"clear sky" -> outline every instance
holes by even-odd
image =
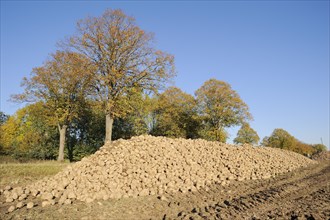
[[[22,78],[29,75],[33,67],[40,66],[49,54],[56,50],[56,42],[74,33],[76,22],[89,15],[98,17],[108,8],[124,10],[127,14],[134,16],[141,28],[155,33],[157,47],[174,55],[176,59],[177,76],[174,80],[175,86],[192,95],[207,79],[214,78],[228,82],[248,105],[255,119],[250,124],[258,133],[260,137],[269,136],[275,128],[283,128],[297,138],[307,143],[320,143],[322,138],[324,143],[329,147],[329,1],[314,1],[180,1],[156,2],[146,1],[56,1],[1,1],[1,110],[8,114],[12,114],[23,105],[9,102],[10,94],[21,93],[20,83]],[[236,135],[237,127],[229,130],[232,140]]]

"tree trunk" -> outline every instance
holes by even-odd
[[[106,116],[106,128],[105,143],[107,143],[111,142],[112,138],[112,134],[113,120],[114,122],[113,117],[112,119],[110,113],[107,113]]]
[[[70,162],[73,162],[73,151],[75,143],[74,137],[68,136],[67,143],[68,154],[68,158]]]
[[[60,135],[60,144],[59,149],[58,160],[59,162],[63,162],[64,160],[64,153],[66,134],[67,125],[63,125],[62,128],[59,124],[58,126]]]

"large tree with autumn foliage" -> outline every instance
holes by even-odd
[[[83,54],[89,58],[97,68],[94,74],[94,86],[95,97],[99,102],[104,110],[106,117],[106,142],[111,141],[113,120],[117,117],[121,117],[130,108],[122,108],[123,98],[133,88],[137,87],[146,90],[155,90],[170,77],[174,75],[174,57],[162,51],[155,49],[153,43],[153,34],[142,30],[136,23],[134,18],[126,15],[120,10],[107,10],[99,17],[88,17],[78,22],[77,27],[77,33],[63,44],[68,48]]]
[[[229,127],[234,126],[240,125],[247,121],[253,119],[246,104],[240,97],[238,93],[234,90],[231,87],[228,83],[214,79],[210,79],[203,84],[195,93],[197,97],[197,102],[199,106],[199,111],[203,121],[204,131],[201,136],[206,136],[206,139],[216,140],[218,141],[225,142],[227,137],[224,129]]]
[[[66,132],[68,127],[73,120],[78,117],[79,112],[86,98],[91,80],[91,72],[93,72],[93,67],[87,58],[83,55],[77,53],[57,51],[56,53],[51,55],[49,60],[48,60],[40,67],[33,68],[30,78],[24,78],[22,84],[25,90],[24,93],[12,96],[14,100],[33,102],[39,101],[43,103],[49,117],[48,119],[49,123],[57,126],[59,131],[60,137],[58,160],[63,162],[64,158],[64,151],[66,139]]]

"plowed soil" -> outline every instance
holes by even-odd
[[[165,194],[161,197],[151,196],[132,198],[110,199],[105,201],[101,200],[88,203],[77,201],[70,205],[57,205],[44,207],[38,206],[30,210],[23,208],[10,213],[4,214],[8,208],[7,203],[0,204],[0,219],[118,219],[330,219],[330,161],[323,161],[323,162],[293,171],[273,178],[260,180],[232,181],[228,186],[222,186],[219,184],[214,184],[206,188],[201,189],[195,192]]]

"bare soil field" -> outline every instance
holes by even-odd
[[[269,177],[267,169],[273,165],[266,162],[272,159],[271,157],[266,160],[262,160],[265,168],[257,178],[247,178],[243,179],[238,175],[230,179],[232,173],[239,173],[240,169],[234,166],[229,168],[232,172],[224,181],[211,179],[203,186],[197,189],[193,186],[186,191],[180,190],[165,189],[161,194],[158,192],[154,194],[150,191],[142,196],[141,192],[146,192],[144,188],[134,197],[134,190],[130,196],[129,191],[123,192],[119,199],[109,197],[101,199],[97,198],[88,201],[68,196],[66,198],[70,197],[70,202],[66,204],[59,201],[66,193],[66,189],[71,190],[68,183],[58,200],[55,195],[48,201],[45,196],[49,194],[47,190],[54,188],[47,186],[40,187],[39,195],[34,197],[26,192],[29,188],[25,189],[26,199],[21,195],[16,201],[6,200],[11,197],[13,190],[5,197],[3,189],[0,198],[0,219],[330,219],[330,161],[323,160],[318,163],[306,160],[307,166],[296,167],[290,172],[277,173]],[[239,148],[240,149],[224,146],[219,146],[225,149],[230,157],[229,164],[235,164],[234,155],[229,153],[238,151],[247,153],[240,155],[248,161],[247,155],[251,153],[255,155],[269,149]],[[36,183],[43,184],[43,183],[52,185],[54,180],[60,177],[67,177],[63,174],[72,172],[72,168],[67,168],[53,177]],[[81,167],[100,157],[89,157],[91,158],[73,165],[73,168]],[[208,172],[219,170],[213,167],[206,169],[209,163],[198,168]],[[287,153],[297,160],[304,162],[305,158]],[[157,178],[159,185],[149,187],[161,187],[163,183]],[[33,208],[27,208],[28,202],[33,202]],[[121,180],[126,183],[127,172]],[[193,166],[194,161],[190,161],[188,166]],[[16,207],[13,211],[9,212],[10,207]],[[270,151],[270,153],[277,153],[280,158],[278,151]],[[83,176],[89,175],[86,169]],[[227,165],[219,168],[221,172]],[[174,166],[175,172],[180,172]],[[85,181],[81,176],[79,181]],[[147,181],[141,178],[140,182]],[[179,165],[185,167],[186,163]],[[61,192],[57,190],[54,195]],[[136,139],[137,144],[141,139]],[[220,160],[225,160],[224,155]],[[99,182],[104,180],[100,177]],[[72,178],[71,183],[76,179]],[[175,182],[183,189],[179,183]]]

